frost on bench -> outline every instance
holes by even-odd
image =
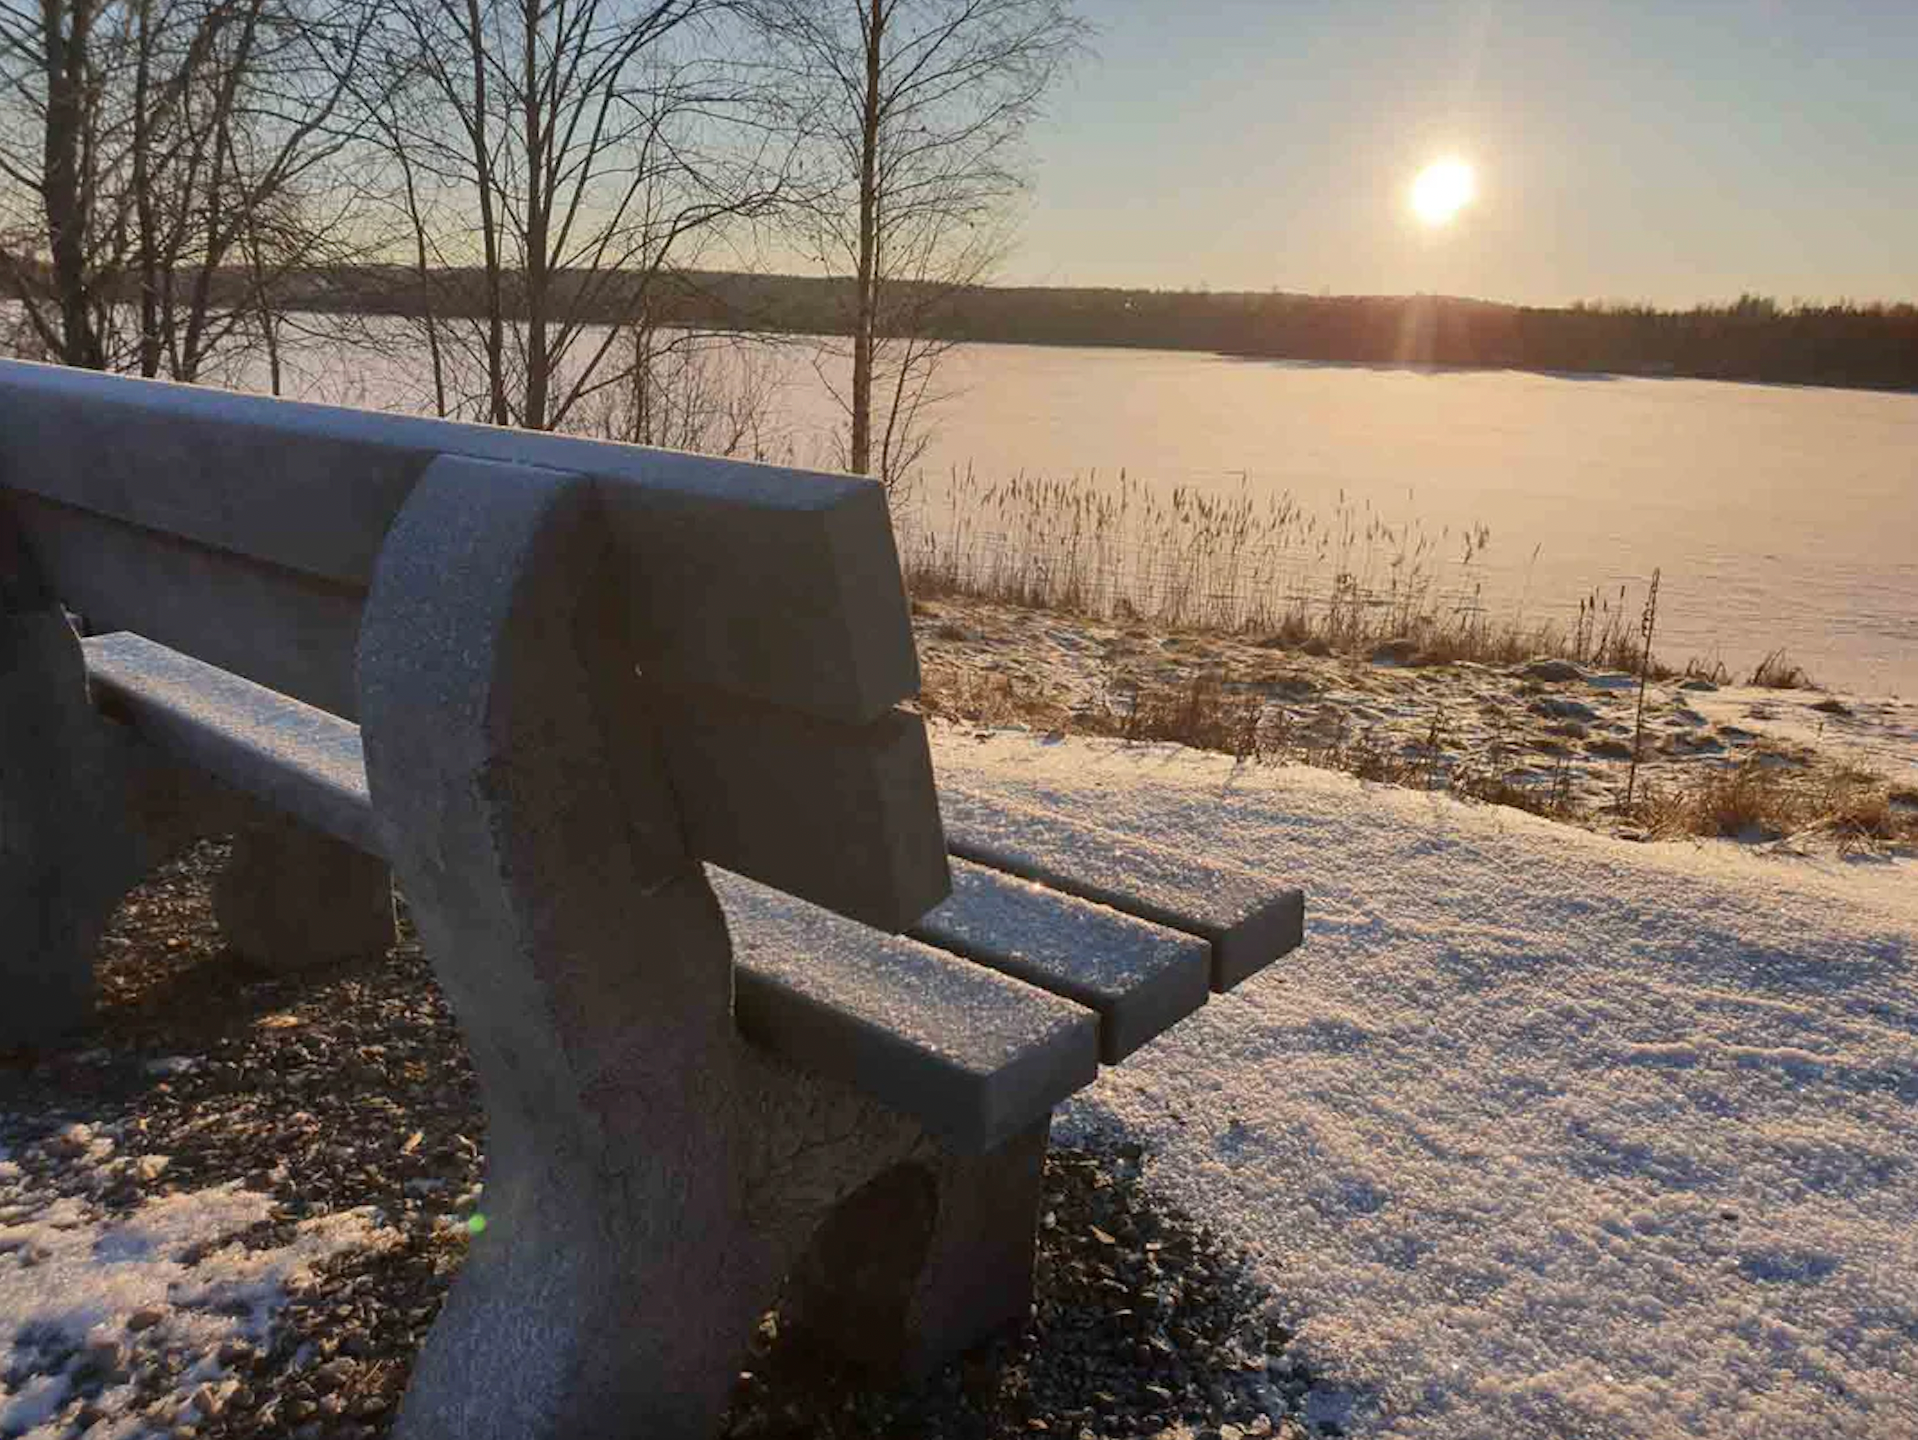
[[[420,1358],[396,1431],[402,1440],[537,1440],[620,1429],[666,1437],[710,1434],[753,1322],[775,1296],[826,1345],[888,1371],[924,1369],[1027,1312],[1048,1108],[1205,999],[1296,942],[1297,903],[1240,877],[1196,883],[1171,856],[963,800],[961,887],[951,884],[922,722],[902,708],[918,677],[884,498],[871,483],[565,439],[302,406],[0,362],[0,900],[3,1044],[42,1042],[87,1018],[94,942],[111,905],[161,857],[201,834],[237,837],[215,902],[230,939],[257,958],[308,962],[390,939],[389,863],[468,1042],[488,1110],[488,1221]],[[60,601],[122,634],[77,642]],[[706,867],[740,872],[721,910]]]
[[[958,1269],[951,1215],[919,1203],[953,1166],[920,1129],[836,1082],[796,1070],[744,1041],[733,1027],[730,952],[720,908],[683,836],[661,750],[646,741],[650,715],[617,627],[597,623],[620,573],[605,566],[605,529],[588,483],[552,472],[447,459],[435,465],[398,518],[379,565],[361,635],[360,680],[367,775],[383,842],[471,1048],[489,1112],[488,1221],[424,1350],[399,1420],[404,1438],[592,1434],[614,1415],[631,1434],[707,1434],[722,1407],[743,1338],[786,1274],[797,1271],[813,1313],[847,1310],[907,1327],[935,1311],[945,1322],[998,1320],[1028,1273],[922,1304],[924,1274]],[[803,1258],[820,1220],[851,1196],[885,1211],[906,1236],[895,1263],[849,1298]],[[881,1348],[897,1359],[924,1347],[903,1329]],[[1024,1238],[998,1247],[1030,1264],[1030,1208]],[[452,577],[434,559],[445,547],[464,560]],[[1015,1157],[1038,1181],[1029,1146]]]
[[[918,1364],[1025,1312],[1043,1113],[990,1156],[951,1156],[918,1124],[839,1081],[807,1073],[739,1036],[732,1019],[732,955],[701,859],[735,863],[882,925],[899,928],[946,894],[946,866],[922,732],[892,708],[916,686],[916,667],[883,499],[871,484],[608,446],[293,406],[0,363],[0,515],[6,518],[0,888],[17,1040],[39,1043],[86,1019],[94,939],[113,902],[171,847],[208,832],[241,836],[230,897],[270,901],[233,924],[301,907],[273,889],[302,845],[342,847],[355,862],[390,860],[468,1041],[488,1109],[490,1219],[421,1358],[398,1427],[404,1437],[535,1437],[594,1433],[610,1414],[640,1434],[709,1434],[755,1320],[788,1276],[796,1310],[865,1317],[852,1345],[877,1363]],[[104,646],[98,697],[60,602],[218,668],[228,684],[115,684]],[[890,1263],[850,1273],[809,1256],[822,1221],[855,1196],[861,1223],[884,1223],[897,1240]],[[769,777],[712,742],[762,727],[781,740],[785,772]],[[822,844],[857,827],[857,864],[833,866]],[[364,748],[365,804],[345,761],[349,744]]]
[[[1198,864],[1190,857],[1053,812],[1020,807],[948,785],[940,796],[951,854],[1035,881],[1205,940],[1212,947],[1212,989],[1226,992],[1298,946],[1303,940],[1303,894],[1297,888],[1278,888],[1259,876],[1213,863]]]

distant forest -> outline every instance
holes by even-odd
[[[1402,366],[1435,366],[1671,376],[1918,391],[1918,304],[1784,304],[1758,295],[1682,311],[1609,303],[1544,308],[1439,296],[1313,296],[1279,293],[973,286],[928,293],[911,310],[927,336],[958,341],[1176,349],[1246,357]],[[642,314],[650,324],[793,334],[838,334],[850,310],[848,280],[724,272],[681,271],[653,275],[644,302],[600,288],[610,316]],[[417,280],[406,268],[363,267],[308,272],[283,278],[279,302],[290,309],[417,313]],[[438,305],[458,309],[459,277],[436,276]],[[472,275],[472,313],[482,313],[480,276]]]
[[[1275,293],[971,286],[936,295],[913,309],[930,335],[960,341],[1178,349],[1293,360],[1662,375],[1918,391],[1918,306],[1903,304],[1782,305],[1763,296],[1673,312],[1640,305],[1580,304],[1565,308],[1528,307],[1449,297],[1325,297]],[[834,334],[850,311],[847,280],[693,271],[670,276],[650,309],[657,322],[803,334]],[[388,285],[351,285],[356,303],[406,309],[407,282],[396,274]]]

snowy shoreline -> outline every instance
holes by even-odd
[[[1412,664],[1388,647],[1372,657],[1315,653],[1209,631],[1174,631],[960,597],[914,601],[915,627],[929,713],[1050,733],[1107,734],[1124,731],[1126,713],[1145,696],[1175,709],[1199,686],[1213,686],[1215,708],[1233,721],[1256,712],[1261,750],[1371,777],[1394,771],[1418,789],[1494,790],[1529,808],[1612,833],[1645,830],[1641,820],[1619,814],[1637,721],[1636,678],[1552,659],[1519,664]],[[1637,786],[1675,795],[1710,774],[1754,762],[1809,782],[1839,770],[1871,774],[1891,789],[1891,812],[1918,832],[1918,702],[1809,689],[1775,689],[1672,676],[1648,685]],[[1742,839],[1830,849],[1820,837],[1765,833],[1756,827]]]

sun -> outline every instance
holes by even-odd
[[[1476,178],[1472,167],[1462,159],[1447,157],[1430,163],[1418,174],[1411,188],[1410,199],[1412,210],[1421,223],[1429,227],[1439,227],[1449,223],[1475,198]]]

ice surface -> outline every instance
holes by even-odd
[[[1306,887],[1309,938],[1288,963],[1219,998],[1081,1094],[1064,1127],[1120,1125],[1151,1145],[1154,1182],[1255,1255],[1332,1381],[1312,1404],[1366,1436],[1918,1436],[1918,865],[1754,855],[1726,842],[1634,845],[1511,811],[1382,787],[1307,768],[1249,767],[1186,751],[933,727],[941,781],[1068,812]]]

